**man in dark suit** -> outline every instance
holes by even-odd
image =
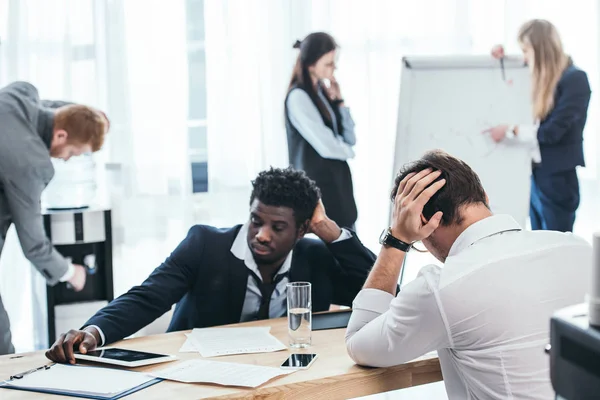
[[[142,284],[131,289],[98,312],[79,330],[73,330],[61,335],[45,355],[53,361],[74,363],[73,349],[85,353],[97,347],[120,340],[136,332],[170,310],[173,304],[177,303],[168,331],[174,331],[228,324],[254,320],[286,316],[286,283],[297,281],[312,282],[312,312],[327,311],[331,304],[350,305],[364,283],[376,257],[362,244],[353,232],[343,229],[327,217],[321,201],[319,188],[305,174],[290,168],[285,169],[272,169],[260,173],[254,181],[250,202],[250,217],[246,223],[229,229],[220,229],[203,225],[194,226],[172,254]],[[313,233],[322,240],[304,238],[305,233]]]

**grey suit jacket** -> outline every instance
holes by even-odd
[[[54,113],[51,109],[68,103],[40,101],[36,87],[26,82],[15,82],[0,90],[0,253],[3,246],[6,233],[11,223],[14,223],[24,254],[44,276],[50,285],[56,284],[68,269],[68,262],[52,245],[47,237],[44,229],[40,203],[41,193],[54,175],[54,170],[49,153],[53,129]]]

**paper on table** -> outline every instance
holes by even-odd
[[[198,350],[195,345],[193,341],[190,337],[190,334],[186,334],[186,340],[179,350],[179,352],[198,352]]]
[[[22,378],[17,380],[5,381],[6,384],[15,387],[47,389],[74,392],[81,392],[99,394],[116,394],[131,389],[149,381],[155,378],[142,373],[124,370],[74,365],[55,364],[47,370],[42,370],[26,375]]]
[[[188,383],[211,383],[230,386],[257,387],[277,376],[291,374],[295,370],[285,370],[278,368],[235,363],[221,362],[206,360],[188,360],[158,371],[149,372],[155,376],[161,378]]]
[[[193,329],[192,333],[188,336],[194,345],[203,357],[213,357],[226,355],[271,352],[285,350],[286,346],[269,333],[271,327],[254,327],[250,328],[211,328]]]

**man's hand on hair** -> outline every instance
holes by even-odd
[[[391,229],[393,236],[407,243],[413,243],[424,239],[430,236],[440,224],[443,215],[440,210],[436,213],[427,221],[423,215],[423,209],[426,204],[436,192],[442,188],[446,182],[444,179],[434,182],[440,175],[441,171],[433,171],[430,167],[417,173],[412,173],[406,176],[401,182],[395,197]]]
[[[341,234],[341,230],[337,223],[329,218],[326,214],[324,206],[321,200],[319,200],[309,224],[309,232],[313,233],[326,243],[330,243],[338,239]]]

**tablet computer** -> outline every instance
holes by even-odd
[[[171,355],[152,353],[126,349],[116,348],[101,348],[83,354],[76,352],[74,355],[76,359],[116,365],[127,367],[137,367],[176,360],[175,356]]]
[[[333,329],[346,328],[348,324],[352,311],[353,310],[344,310],[338,311],[319,313],[312,314],[312,330],[322,330]]]

